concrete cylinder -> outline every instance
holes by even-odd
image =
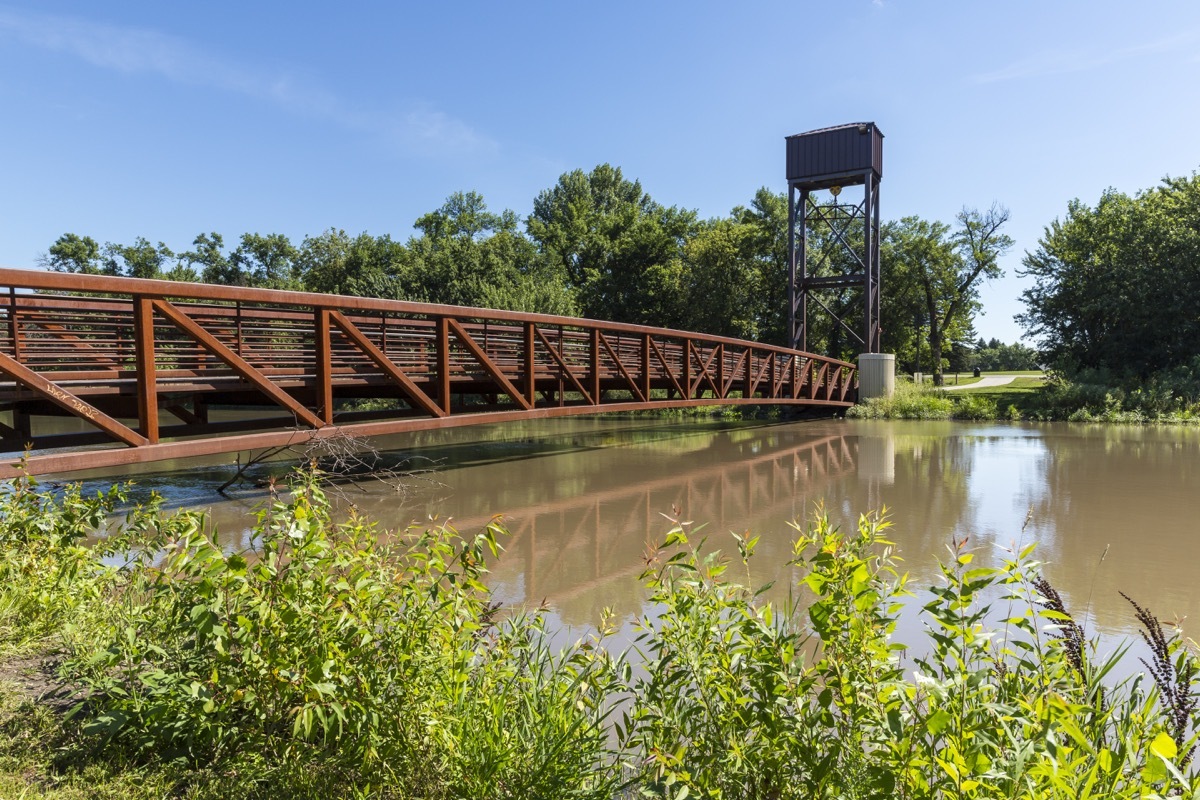
[[[857,398],[861,401],[876,397],[891,397],[895,390],[895,354],[877,354],[865,353],[858,356],[859,393]]]

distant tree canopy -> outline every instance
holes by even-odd
[[[39,260],[42,266],[58,271],[157,278],[238,286],[292,289],[567,315],[679,328],[787,345],[788,203],[785,195],[763,188],[725,217],[701,220],[695,211],[660,204],[618,168],[604,163],[588,172],[574,169],[534,198],[531,214],[523,220],[513,211],[492,212],[478,192],[455,192],[440,207],[418,218],[407,241],[331,228],[296,243],[280,233],[244,233],[232,245],[218,232],[200,232],[187,249],[176,252],[139,236],[132,245],[105,243],[73,233],[63,234]],[[968,234],[1000,220],[965,210],[954,233],[946,225],[910,218],[884,226],[884,348],[895,348],[907,366],[938,363],[972,343],[978,277],[993,274],[1006,237],[970,244]],[[808,343],[811,350],[853,359],[858,344],[836,325],[814,312]],[[826,270],[853,271],[841,244],[817,230],[809,237],[812,260]],[[832,292],[821,300],[837,312],[850,315],[862,300],[852,291]],[[845,233],[851,243],[862,243],[862,227]]]
[[[1033,370],[1039,368],[1039,357],[1037,351],[1020,343],[1006,344],[995,338],[988,341],[980,338],[969,358],[969,366],[987,371],[1000,371]]]

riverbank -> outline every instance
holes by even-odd
[[[1187,425],[1200,424],[1200,403],[1192,403],[1162,392],[1140,390],[1132,392],[1104,385],[1051,380],[1040,374],[1022,373],[1011,374],[995,373],[1011,379],[999,384],[977,380],[968,385],[950,386],[941,389],[926,385],[917,386],[904,379],[898,382],[894,398],[872,399],[849,410],[846,416],[863,419],[938,419],[1053,422],[1058,421],[1100,423]]]
[[[0,714],[0,795],[32,797],[488,797],[743,796],[1045,796],[1056,785],[1094,784],[1105,798],[1200,789],[1190,752],[1196,711],[1190,700],[1198,668],[1183,643],[1139,607],[1163,690],[1106,680],[1120,654],[1100,661],[1027,548],[983,568],[960,541],[928,593],[929,657],[901,669],[892,635],[907,585],[895,568],[885,524],[869,516],[840,532],[822,516],[796,529],[790,566],[796,603],[768,603],[748,578],[758,540],[750,534],[721,539],[723,558],[681,521],[650,554],[643,577],[654,605],[638,621],[640,671],[611,640],[611,624],[562,649],[551,646],[543,610],[498,608],[482,577],[508,535],[495,524],[461,535],[447,526],[423,527],[389,539],[360,515],[334,523],[318,483],[302,479],[290,499],[278,498],[258,521],[252,551],[234,553],[215,545],[201,514],[143,508],[109,527],[101,548],[82,544],[119,500],[119,490],[96,499],[18,481],[0,497],[0,653],[8,668]],[[1090,751],[1076,760],[1062,758],[1067,747]],[[989,597],[1002,597],[1003,615],[991,613]]]

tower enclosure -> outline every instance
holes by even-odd
[[[815,329],[812,323],[818,313],[824,317],[829,340],[822,344],[835,357],[842,341],[858,345],[858,353],[880,353],[879,185],[882,173],[882,134],[872,121],[815,130],[786,137],[789,196],[789,327],[792,347],[807,351]],[[861,186],[861,194],[848,199],[841,190]]]

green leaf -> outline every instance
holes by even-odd
[[[1165,760],[1172,760],[1176,757],[1178,750],[1175,742],[1166,732],[1161,732],[1153,741],[1150,746],[1151,753]]]
[[[932,735],[937,735],[947,727],[953,719],[950,713],[943,709],[936,712],[926,720],[926,728]]]

